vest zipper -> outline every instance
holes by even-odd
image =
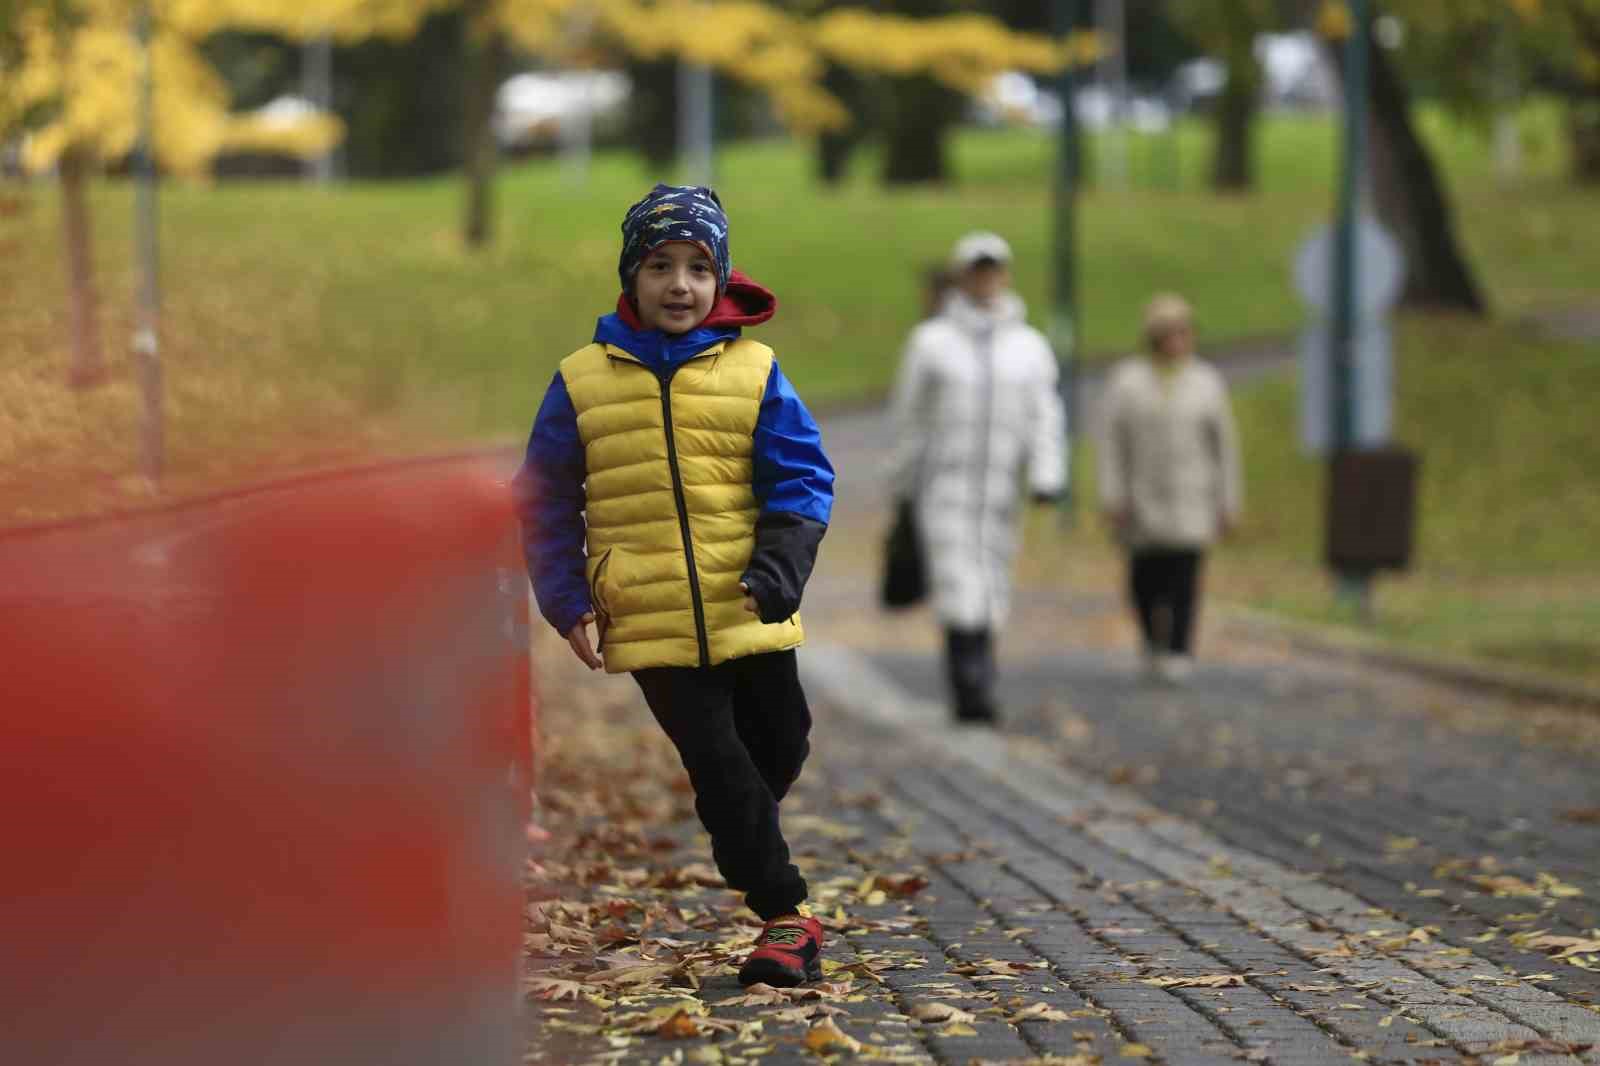
[[[671,407],[671,383],[677,369],[685,364],[681,363],[658,375],[661,385],[661,396],[667,454],[686,560],[701,668],[710,666],[708,636],[702,596],[699,583],[687,506],[677,455]]]

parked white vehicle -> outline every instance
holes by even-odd
[[[581,70],[543,73],[522,73],[509,79],[498,89],[493,127],[496,138],[502,148],[511,149],[558,143],[564,124],[575,123],[602,124],[622,117],[631,96],[631,80],[622,72]]]

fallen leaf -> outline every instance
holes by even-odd
[[[621,966],[589,975],[586,979],[587,983],[593,984],[625,986],[652,983],[671,974],[680,968],[678,963],[642,963],[629,966]]]
[[[895,898],[907,898],[921,891],[931,883],[928,878],[913,873],[908,875],[878,875],[873,880],[874,887]]]
[[[1142,1059],[1153,1057],[1154,1053],[1151,1048],[1141,1043],[1125,1043],[1119,1049],[1119,1056],[1123,1058]]]
[[[1600,936],[1592,938],[1544,934],[1525,937],[1514,937],[1514,942],[1521,946],[1544,950],[1559,958],[1570,955],[1594,952],[1600,952]]]
[[[700,1025],[688,1012],[680,1008],[667,1019],[659,1024],[654,1031],[656,1036],[668,1039],[687,1039],[696,1038],[701,1035]]]
[[[770,1013],[766,1017],[777,1023],[788,1024],[814,1021],[818,1019],[849,1014],[845,1009],[820,1001],[801,1005]]]
[[[1025,1021],[1034,1020],[1056,1022],[1069,1021],[1069,1015],[1059,1010],[1051,1008],[1048,1004],[1040,1002],[1016,1011],[1005,1020],[1013,1024]]]
[[[785,834],[790,837],[814,833],[835,841],[844,842],[856,839],[862,835],[862,829],[813,815],[798,814],[785,816],[783,820]]]
[[[1509,1053],[1514,1054],[1525,1052],[1534,1054],[1577,1055],[1588,1051],[1596,1045],[1592,1043],[1572,1043],[1563,1041],[1539,1038],[1535,1039],[1508,1039],[1492,1043],[1482,1049],[1482,1054],[1498,1053]]]
[[[832,975],[839,974],[861,978],[879,984],[883,984],[884,980],[876,968],[865,962],[858,962],[847,964],[840,964],[832,960],[824,959],[823,965],[825,974]]]
[[[1575,898],[1583,895],[1582,890],[1559,879],[1548,873],[1538,873],[1533,883],[1509,874],[1483,875],[1471,875],[1468,880],[1498,896],[1523,896],[1537,898]]]
[[[935,1030],[936,1035],[943,1037],[974,1037],[978,1035],[978,1031],[970,1025],[957,1021],[953,1021],[939,1029]]]
[[[1218,988],[1241,987],[1246,983],[1243,975],[1233,974],[1214,974],[1195,976],[1174,976],[1142,978],[1141,982],[1162,988]]]
[[[548,1001],[559,1001],[565,999],[576,1000],[586,990],[581,982],[571,980],[542,977],[531,977],[526,980],[525,985],[528,995]]]
[[[922,1003],[912,1006],[909,1012],[910,1016],[918,1021],[926,1023],[961,1022],[969,1022],[975,1020],[975,1016],[947,1003]]]
[[[804,1041],[804,1046],[813,1053],[823,1055],[860,1051],[862,1046],[860,1042],[843,1032],[829,1019],[824,1019],[809,1030]]]

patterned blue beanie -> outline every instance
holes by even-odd
[[[710,250],[718,277],[718,291],[725,289],[731,270],[728,240],[728,221],[717,194],[708,187],[657,184],[645,197],[630,207],[621,225],[623,244],[618,267],[622,288],[629,292],[635,274],[649,253],[661,244],[682,241],[700,243]]]

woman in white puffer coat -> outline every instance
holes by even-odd
[[[890,469],[895,498],[913,501],[928,561],[934,607],[945,630],[949,678],[957,719],[965,721],[995,721],[993,635],[1009,614],[1013,562],[1025,492],[1036,501],[1054,499],[1064,488],[1066,473],[1065,421],[1054,354],[1044,336],[1026,323],[1023,303],[1010,288],[1011,249],[999,235],[971,233],[957,244],[950,264],[958,282],[939,314],[916,327],[908,340],[892,405],[898,441]]]

